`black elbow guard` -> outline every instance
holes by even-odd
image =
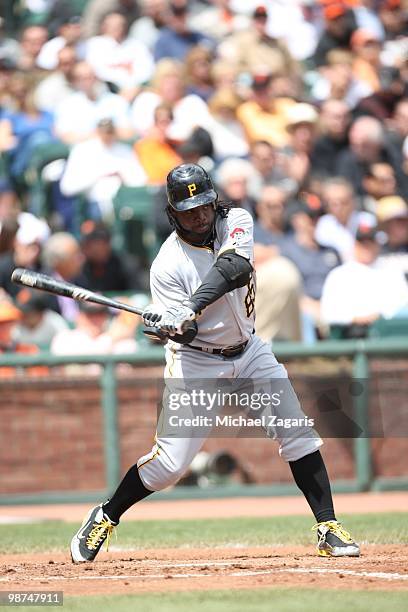
[[[248,284],[253,268],[249,260],[233,251],[226,251],[220,255],[214,265],[214,266],[222,275],[229,284],[230,288],[230,291],[244,286]]]

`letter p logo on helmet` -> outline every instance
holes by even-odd
[[[189,191],[190,197],[194,197],[193,196],[197,189],[197,187],[195,183],[190,183],[192,184],[188,184],[187,187]]]

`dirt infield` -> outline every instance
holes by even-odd
[[[371,545],[362,543],[362,556],[358,558],[335,559],[318,557],[313,546],[284,546],[256,547],[232,546],[228,548],[180,548],[133,551],[116,549],[112,544],[110,553],[101,552],[96,563],[83,565],[73,565],[67,553],[51,553],[2,555],[0,562],[0,589],[26,590],[63,590],[66,595],[159,592],[219,589],[255,588],[277,586],[331,589],[356,589],[375,590],[379,589],[408,590],[408,547],[401,545]],[[146,502],[135,507],[126,515],[127,520],[190,518],[217,518],[237,516],[268,516],[310,513],[302,497],[284,498],[256,498]],[[392,511],[407,511],[408,493],[383,494],[369,493],[352,495],[336,495],[335,500],[337,513]],[[13,507],[3,508],[1,514],[3,522],[56,519],[80,522],[89,505]]]
[[[255,588],[277,586],[375,590],[379,589],[408,590],[408,557],[406,546],[378,546],[366,545],[362,558],[330,559],[316,557],[312,547],[256,547],[212,549],[169,549],[102,553],[100,558],[93,564],[73,565],[67,554],[14,555],[2,558],[0,588],[11,588],[15,590],[63,590],[65,595],[120,593],[131,593],[219,589]]]

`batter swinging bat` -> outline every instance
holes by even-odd
[[[103,305],[109,307],[130,312],[141,316],[143,309],[111,299],[70,283],[56,279],[46,275],[22,268],[16,268],[12,274],[11,279],[14,283],[49,292],[50,293],[71,298],[77,301],[85,301]]]

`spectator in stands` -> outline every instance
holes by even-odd
[[[403,153],[402,170],[405,174],[405,176],[408,176],[408,135],[404,142],[403,149]],[[403,191],[406,192],[406,190]]]
[[[372,32],[380,41],[384,41],[385,32],[377,11],[378,5],[377,0],[359,0],[355,1],[353,0],[352,9],[355,16],[358,28]]]
[[[59,138],[67,144],[71,145],[87,139],[93,135],[98,122],[102,119],[109,118],[114,122],[119,138],[126,139],[134,135],[130,123],[128,113],[128,103],[120,96],[110,92],[96,77],[90,65],[85,62],[78,62],[73,69],[73,84],[75,92],[64,98],[55,110],[55,131]]]
[[[299,61],[303,61],[309,59],[315,51],[322,26],[321,10],[317,2],[308,0],[301,0],[294,2],[267,2],[268,19],[266,29],[269,35],[277,38],[286,44],[293,58]]]
[[[15,297],[19,291],[19,287],[11,281],[11,274],[16,267],[25,268],[39,272],[44,271],[41,261],[41,249],[49,234],[49,226],[42,220],[38,219],[31,214],[23,212],[15,215],[19,226],[15,238],[12,251],[4,254],[0,256],[0,287],[6,291],[9,296]],[[14,198],[15,194],[9,190],[8,195]]]
[[[42,25],[28,25],[22,31],[20,39],[20,48],[17,58],[17,66],[19,70],[26,71],[32,71],[39,67],[37,62],[41,50],[48,38],[48,32],[46,27]]]
[[[53,117],[50,112],[39,109],[36,103],[35,96],[36,81],[31,75],[17,72],[10,81],[10,91],[13,97],[14,109],[6,115],[10,123],[16,146],[9,152],[10,158],[9,166],[11,175],[18,184],[22,182],[24,173],[28,167],[32,154],[37,146],[55,141]]]
[[[361,29],[356,29],[352,35],[351,40],[351,47],[354,54],[353,67],[353,73],[356,78],[366,84],[372,92],[378,91],[381,86],[380,79],[381,59],[380,61],[381,41],[372,31]]]
[[[392,149],[395,153],[398,165],[402,165],[403,161],[403,147],[405,139],[408,138],[408,99],[405,98],[396,104],[393,115],[392,116],[388,123],[389,129],[387,136]]]
[[[17,220],[17,217],[20,211],[20,210],[16,194],[12,187],[11,183],[9,179],[6,175],[2,175],[4,176],[0,176],[0,221],[10,218]]]
[[[394,169],[389,163],[377,162],[367,166],[363,179],[363,185],[366,195],[361,198],[361,208],[375,214],[377,213],[377,207],[380,199],[388,196],[392,196],[396,194],[397,184]]]
[[[404,35],[406,35],[407,30],[408,18],[406,8],[403,0],[380,0],[378,10],[378,14],[384,29],[386,38],[385,51],[391,57],[399,56],[399,46],[406,50],[406,44],[404,44]]]
[[[15,300],[16,306],[21,313],[21,317],[12,332],[12,337],[15,342],[19,343],[23,342],[38,346],[41,349],[47,349],[55,335],[59,332],[68,328],[68,325],[61,315],[49,308],[49,300],[46,294],[28,288],[24,288],[19,290]]]
[[[19,52],[19,47],[18,43],[14,38],[8,37],[5,25],[5,19],[2,17],[0,17],[0,59],[7,64],[12,65],[17,57]]]
[[[57,36],[47,41],[42,47],[37,59],[37,65],[44,70],[55,70],[59,64],[59,53],[64,47],[69,47],[74,51],[77,58],[83,60],[85,55],[85,43],[81,38],[82,32],[80,16],[73,16],[65,18],[59,27]]]
[[[63,232],[57,232],[51,236],[43,246],[42,258],[43,264],[48,274],[58,279],[82,285],[83,281],[81,274],[84,258],[78,242],[71,234]],[[65,320],[71,323],[75,323],[78,313],[78,303],[68,297],[56,296],[52,304],[52,308],[61,314]]]
[[[213,120],[209,124],[209,129],[213,141],[215,157],[219,162],[230,156],[240,156],[245,157],[248,155],[249,149],[245,134],[241,124],[237,119],[237,110],[241,101],[233,89],[227,88],[220,88],[216,92],[208,101],[208,106]]]
[[[373,224],[375,217],[367,212],[360,212],[356,210],[355,194],[352,185],[345,179],[341,177],[333,177],[324,181],[323,188],[323,200],[326,206],[328,212],[319,219],[316,228],[316,239],[321,245],[333,248],[338,252],[343,262],[346,262],[353,258],[355,237],[358,228],[361,223]]]
[[[195,127],[192,131],[188,138],[177,148],[178,152],[182,159],[182,163],[194,163],[199,164],[211,170],[214,166],[213,162],[214,150],[212,139],[210,133],[205,129],[201,127]]]
[[[83,9],[88,0],[45,0],[48,3],[47,11],[45,15],[42,15],[41,21],[46,23],[49,33],[50,38],[57,36],[61,25],[68,22],[72,18],[76,18],[81,15],[82,15]],[[34,4],[38,4],[38,0],[33,0]],[[82,16],[81,18],[81,26],[82,24]]]
[[[137,344],[134,338],[135,331],[140,319],[136,316],[132,316],[134,323],[132,327],[125,326],[115,320],[111,321],[108,308],[106,307],[81,301],[75,329],[64,329],[54,336],[50,349],[53,354],[60,355],[103,355],[115,353],[123,354],[136,352]],[[90,366],[83,370],[87,373],[99,372],[99,367]]]
[[[260,200],[262,188],[268,184],[286,181],[285,182],[288,192],[292,189],[293,185],[292,181],[283,173],[281,168],[277,166],[276,159],[276,153],[274,147],[268,142],[264,140],[260,140],[253,143],[250,150],[250,161],[253,167],[253,173],[249,180],[248,191],[251,197],[256,201]]]
[[[82,224],[81,231],[81,247],[84,258],[81,275],[85,287],[93,291],[102,292],[117,292],[140,291],[146,289],[146,282],[145,275],[136,259],[124,252],[119,256],[112,248],[110,231],[104,224],[87,221]]]
[[[276,247],[281,251],[288,237],[286,225],[286,208],[288,201],[288,194],[285,188],[277,184],[268,184],[263,187],[259,201],[257,201],[255,210],[257,219],[254,225],[255,259],[259,262],[269,257],[269,253],[275,252],[275,249],[270,249],[271,246]]]
[[[389,266],[393,269],[397,269],[402,270],[408,282],[408,206],[405,200],[398,196],[388,196],[380,199],[377,206],[377,217],[379,224],[379,228],[385,233],[386,241],[381,244],[381,250],[379,258],[379,264]]]
[[[58,63],[57,70],[40,81],[35,90],[35,101],[40,111],[45,111],[53,113],[66,97],[75,92],[73,82],[74,74],[74,70],[77,60],[76,51],[71,47],[67,46],[62,48],[57,54],[57,59]]]
[[[391,118],[394,112],[396,104],[407,95],[408,89],[407,80],[401,69],[391,66],[382,66],[379,72],[380,84],[380,88],[376,91],[360,100],[355,110],[356,116],[367,115],[375,117],[382,122],[384,122]]]
[[[311,169],[310,158],[313,147],[316,137],[316,127],[318,119],[318,114],[314,107],[308,104],[302,103],[298,103],[289,108],[287,112],[287,124],[286,128],[290,136],[290,140],[287,146],[283,147],[277,151],[276,158],[277,165],[283,174],[291,179],[296,185],[298,189],[303,185]]]
[[[17,142],[12,130],[12,125],[8,117],[8,113],[0,108],[0,155],[12,150],[16,146],[16,142]],[[0,160],[0,176],[5,173],[5,161],[1,162]]]
[[[339,48],[349,50],[351,36],[356,27],[356,21],[353,13],[347,6],[347,2],[340,0],[334,0],[330,2],[324,2],[325,5],[323,9],[324,21],[324,29],[318,42],[316,50],[313,57],[314,64],[319,67],[325,64],[327,59],[327,55],[331,50]]]
[[[203,9],[190,19],[191,27],[196,30],[200,31],[206,35],[220,41],[233,34],[250,26],[250,19],[246,14],[238,13],[237,3],[230,0],[212,0],[211,4]]]
[[[199,31],[190,29],[188,18],[189,9],[187,0],[170,0],[169,7],[169,11],[167,14],[166,26],[162,28],[154,47],[154,58],[156,62],[164,58],[174,58],[183,61],[191,48],[200,44],[212,48],[214,44],[212,40]]]
[[[287,200],[287,193],[283,188],[273,185],[266,185],[261,192],[261,196],[256,208],[258,219],[254,226],[254,262],[257,278],[256,306],[257,304],[256,331],[264,341],[270,341],[275,338],[285,340],[302,340],[300,307],[301,285],[301,277],[294,264],[285,257],[281,256],[280,251],[288,237],[285,231],[285,208]]]
[[[257,312],[255,327],[257,335],[267,342],[274,340],[289,341],[301,341],[303,337],[300,307],[301,287],[301,279],[298,271],[291,261],[279,255],[275,254],[262,263],[255,263],[257,278],[256,306]]]
[[[199,126],[207,129],[211,121],[211,116],[205,101],[193,94],[187,95],[185,90],[183,65],[179,62],[169,58],[165,58],[157,63],[155,73],[151,83],[152,87],[143,91],[135,98],[131,110],[131,116],[132,124],[138,135],[144,135],[154,125],[154,110],[161,102],[171,106],[173,113],[173,121],[169,129],[169,137],[175,141],[182,142],[188,138],[195,127]]]
[[[348,143],[348,130],[350,119],[350,112],[346,103],[342,100],[328,99],[322,104],[320,116],[320,124],[321,134],[315,141],[311,155],[311,165],[315,173],[328,176],[334,176],[340,154],[347,149]]]
[[[240,207],[245,209],[253,215],[255,202],[249,195],[248,190],[249,181],[253,173],[253,169],[249,161],[243,159],[230,157],[220,164],[217,170],[216,177],[216,181],[221,194],[221,198],[229,202],[235,207]]]
[[[147,47],[153,54],[153,51],[161,30],[166,24],[166,13],[168,9],[168,0],[139,0],[140,9],[142,14],[138,19],[133,22],[130,28],[129,36],[138,40],[147,46]]]
[[[391,318],[403,312],[408,306],[408,286],[402,273],[398,269],[383,268],[378,265],[378,256],[381,248],[376,239],[376,226],[361,224],[358,228],[354,250],[354,260],[341,265],[330,272],[324,285],[321,303],[322,317],[329,325],[358,326],[363,328],[363,332],[375,321],[380,317]]]
[[[239,82],[239,72],[237,66],[226,60],[216,59],[212,64],[212,77],[215,93],[223,89],[233,91],[235,95],[241,96],[241,89],[245,90],[244,98],[249,89],[245,84],[241,88]]]
[[[319,201],[306,199],[296,203],[291,209],[290,218],[290,224],[293,230],[293,235],[286,239],[281,249],[282,255],[291,260],[301,274],[302,282],[302,295],[300,303],[303,319],[304,340],[312,341],[316,339],[315,328],[319,327],[321,322],[320,303],[324,281],[332,269],[341,263],[340,256],[334,248],[323,246],[317,242],[315,236],[316,224],[322,213],[322,206],[311,205]]]
[[[295,75],[299,69],[291,56],[285,44],[281,39],[270,36],[267,31],[268,12],[265,6],[260,5],[253,11],[251,25],[247,29],[234,33],[219,44],[218,54],[221,58],[237,64],[239,71],[253,73],[262,70],[271,74],[284,74]]]
[[[146,46],[136,39],[128,37],[126,17],[122,14],[117,12],[110,12],[103,18],[100,29],[100,35],[90,38],[87,42],[86,59],[94,70],[97,77],[102,81],[111,84],[129,100],[133,99],[140,86],[151,78],[154,67],[153,60],[150,52]]]
[[[327,63],[319,68],[318,73],[313,73],[313,82],[311,90],[311,96],[314,101],[321,102],[330,99],[338,100],[346,103],[350,109],[354,109],[360,102],[372,93],[370,86],[357,78],[353,73],[353,57],[350,52],[342,49],[334,49],[327,54]]]
[[[89,0],[86,5],[82,16],[83,30],[83,37],[87,39],[98,35],[101,23],[104,17],[109,13],[118,12],[124,15],[127,21],[127,29],[140,15],[139,0]]]
[[[185,72],[186,94],[195,94],[207,102],[211,96],[215,93],[212,75],[211,67],[213,55],[210,49],[202,46],[197,46],[191,48],[187,54],[185,60]]]
[[[84,195],[87,199],[89,204],[89,213],[92,219],[104,218],[107,222],[112,222],[114,214],[113,207],[113,199],[121,185],[132,186],[141,186],[146,184],[147,177],[140,163],[131,146],[120,142],[118,131],[111,119],[107,118],[98,122],[94,137],[74,145],[70,152],[60,184],[62,194],[66,196]]]
[[[16,325],[21,320],[21,313],[11,302],[4,298],[0,297],[0,354],[14,353],[31,354],[38,352],[38,348],[33,344],[17,342],[13,338],[13,332]],[[26,376],[37,376],[46,374],[48,369],[41,366],[19,369],[15,367],[0,367],[0,378],[7,378],[14,377],[18,374]]]
[[[375,162],[387,162],[396,168],[394,158],[390,152],[386,147],[384,131],[380,122],[372,117],[364,116],[355,120],[350,129],[349,135],[350,143],[350,149],[343,152],[339,157],[337,168],[337,173],[350,181],[357,195],[364,195],[365,191],[363,183],[363,178],[366,166]]]
[[[14,245],[15,238],[18,228],[18,224],[17,220],[14,215],[7,215],[0,219],[0,262],[3,255],[12,253]]]
[[[154,111],[154,124],[144,137],[137,141],[134,146],[137,155],[147,177],[147,183],[155,185],[163,185],[170,170],[181,163],[181,159],[177,152],[174,145],[168,136],[169,128],[173,119],[173,113],[171,107],[165,104],[159,104]]]
[[[287,114],[288,110],[295,102],[287,98],[277,97],[275,87],[278,80],[276,76],[263,74],[254,76],[252,82],[252,94],[251,99],[241,104],[237,111],[237,116],[245,131],[248,141],[251,143],[257,140],[265,140],[274,146],[284,146],[288,144],[290,139],[289,135],[286,129],[287,125]]]

